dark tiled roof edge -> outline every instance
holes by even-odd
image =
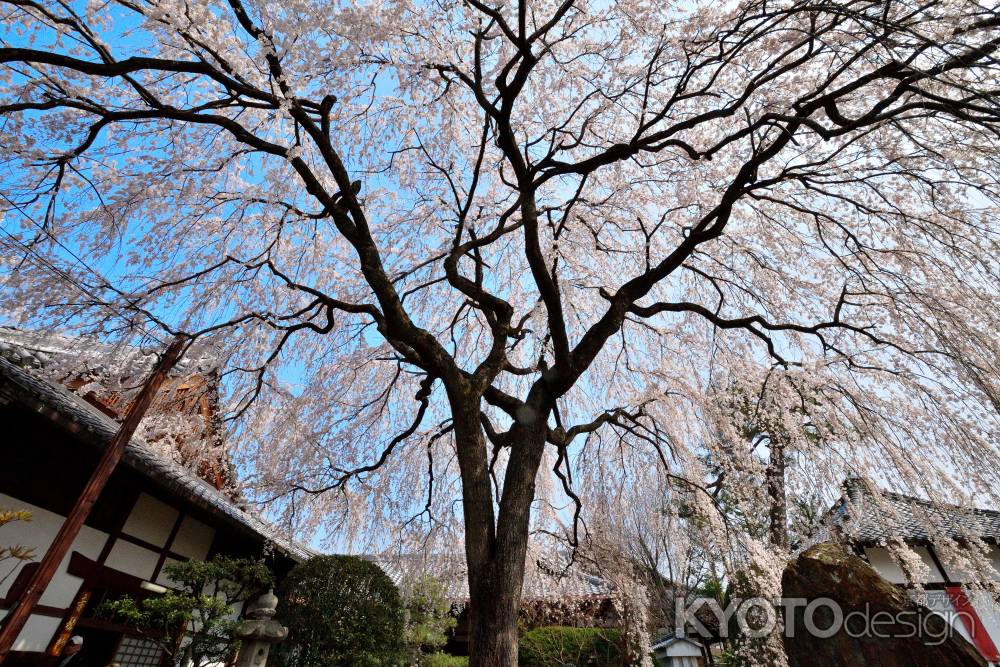
[[[862,543],[873,543],[884,539],[895,538],[917,542],[930,541],[937,537],[959,538],[972,536],[991,541],[1000,541],[1000,511],[936,502],[921,498],[879,489],[867,480],[852,477],[845,480],[843,495],[827,514],[826,523],[851,541]],[[881,504],[874,496],[875,492],[881,497]]]
[[[141,474],[161,484],[202,509],[240,529],[272,543],[281,551],[295,560],[303,560],[314,554],[309,549],[282,535],[274,527],[242,510],[223,494],[189,470],[160,456],[138,438],[133,438],[127,447],[123,458],[124,463]],[[10,399],[60,424],[72,432],[86,437],[99,447],[105,447],[117,431],[118,424],[68,389],[38,377],[30,372],[0,357],[0,394],[7,384]]]

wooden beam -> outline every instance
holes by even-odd
[[[118,431],[106,448],[98,464],[76,502],[27,585],[24,594],[5,618],[0,633],[0,666],[4,663],[17,637],[54,575],[59,565],[71,546],[118,463],[138,426],[156,396],[168,373],[178,362],[184,350],[185,340],[178,337],[173,340],[163,354],[134,401],[130,406]]]

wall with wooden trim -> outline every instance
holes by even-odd
[[[46,651],[77,597],[84,582],[82,578],[70,574],[67,570],[72,553],[76,552],[99,564],[144,580],[170,585],[162,569],[166,564],[191,559],[205,559],[209,554],[215,534],[214,528],[147,493],[141,493],[132,505],[119,531],[109,533],[85,525],[40,601],[40,613],[33,614],[13,646],[13,651],[32,652]],[[35,549],[36,559],[42,556],[66,517],[8,494],[0,493],[0,508],[25,509],[32,513],[32,522],[12,522],[0,528],[0,544],[16,544]],[[0,620],[7,614],[6,609],[14,600],[6,598],[27,563],[18,563],[0,587]]]

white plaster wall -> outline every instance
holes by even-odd
[[[898,564],[892,557],[887,549],[883,548],[865,548],[865,554],[869,562],[879,575],[888,581],[894,584],[906,583],[906,578],[901,568]]]
[[[166,558],[164,562],[164,567],[156,578],[155,583],[165,586],[170,587],[174,586],[174,583],[165,573],[166,566],[179,563],[180,561],[170,558]]]
[[[65,555],[58,569],[59,574],[54,578],[40,599],[40,604],[63,608],[70,607],[83,581],[81,578],[65,574],[73,551],[77,551],[91,560],[97,560],[108,535],[85,526],[81,530],[69,552]]]
[[[663,667],[699,667],[701,655],[700,652],[695,655],[684,655],[670,656],[660,653],[656,654],[656,662]]]
[[[32,513],[32,521],[10,523],[0,528],[0,544],[9,545],[18,544],[34,548],[36,561],[41,559],[64,521],[64,517],[4,494],[0,494],[0,509],[26,509]],[[97,559],[108,537],[107,534],[84,525],[59,567],[52,581],[39,601],[43,605],[64,608],[71,604],[83,580],[66,573],[68,562],[73,550],[91,559]],[[0,585],[0,594],[6,594],[16,577],[16,571]],[[4,568],[0,576],[6,575],[9,570]],[[24,564],[20,562],[17,566],[18,571]]]
[[[135,537],[159,547],[165,547],[171,531],[179,515],[178,510],[144,493],[138,499],[124,525],[122,530],[125,534]]]
[[[900,584],[908,582],[902,569],[892,556],[888,549],[879,547],[865,548],[865,553],[871,565],[882,577],[894,584]],[[922,578],[921,583],[942,583],[944,579],[940,571],[934,563],[927,549],[923,547],[914,547],[913,551],[918,554],[928,570],[927,576]]]
[[[928,549],[924,547],[915,547],[914,550],[920,557],[929,570],[929,577],[922,582],[924,583],[943,583],[945,580],[940,570],[935,564]]]
[[[50,641],[58,630],[62,619],[37,615],[31,615],[19,634],[13,645],[12,650],[17,651],[25,651],[42,652],[46,650]]]
[[[1000,580],[1000,548],[996,545],[991,545],[989,550],[988,557],[997,575],[995,579]]]
[[[697,658],[688,656],[682,657],[671,658],[672,662],[672,667],[698,667],[699,663]]]
[[[972,643],[972,639],[967,629],[963,620],[952,603],[946,591],[938,589],[925,591],[923,599],[917,599],[918,602],[934,612],[948,620],[955,631],[968,642]]]
[[[113,545],[105,562],[106,566],[148,581],[152,576],[160,554],[118,538]]]
[[[215,534],[215,529],[187,515],[183,520],[176,536],[170,547],[171,551],[190,559],[203,560],[207,557]]]
[[[989,563],[988,569],[982,572],[977,571],[975,567],[970,567],[965,564],[952,563],[944,562],[944,566],[953,581],[960,582],[974,582],[983,579],[990,580],[988,579],[1000,580],[1000,554],[995,546],[990,545],[987,551],[986,556]],[[965,554],[971,558],[974,554],[970,550]]]
[[[32,521],[10,523],[0,528],[0,545],[21,545],[35,549],[35,561],[42,557],[64,521],[64,517],[0,492],[0,509],[24,509],[32,513]],[[40,604],[60,608],[70,607],[83,581],[66,573],[71,552],[76,551],[93,560],[97,559],[110,536],[106,533],[84,525],[41,599]],[[146,494],[142,494],[123,527],[124,533],[159,546],[165,546],[179,513],[176,509]],[[159,555],[148,549],[118,538],[112,546],[104,565],[146,580],[152,577]],[[168,548],[186,558],[203,559],[207,557],[215,534],[214,527],[185,516],[173,543]],[[18,651],[44,651],[58,630],[60,619],[32,614],[12,648]],[[0,578],[12,572],[0,585],[0,596],[5,596],[23,564],[19,563],[0,570]],[[156,582],[169,586],[169,580],[161,573]],[[7,614],[7,610],[0,610],[0,620]]]
[[[1000,647],[1000,604],[989,591],[975,591],[967,592],[967,594],[981,620],[984,627],[996,646]]]
[[[668,657],[702,657],[701,649],[687,642],[679,641],[667,648],[665,654]]]

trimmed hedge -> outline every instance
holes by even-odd
[[[619,631],[610,629],[551,626],[531,630],[520,639],[519,648],[519,667],[561,667],[568,663],[581,667],[624,667],[620,645],[621,636]]]

